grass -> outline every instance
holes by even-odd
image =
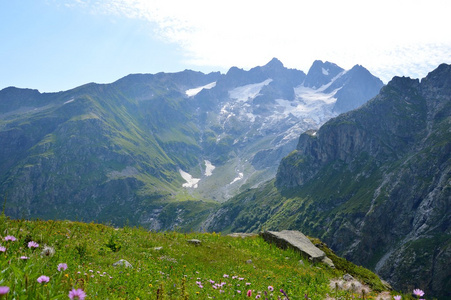
[[[1,244],[6,250],[0,252],[0,286],[6,286],[10,288],[6,299],[67,299],[71,289],[82,289],[87,295],[86,299],[214,299],[248,298],[248,293],[252,294],[251,298],[285,299],[281,289],[292,299],[324,299],[330,296],[343,299],[358,298],[363,295],[346,291],[336,291],[330,288],[331,279],[342,277],[343,272],[320,264],[313,264],[291,249],[283,250],[267,243],[260,237],[235,238],[215,233],[150,232],[142,228],[115,228],[101,224],[64,221],[22,220],[12,220],[1,214],[0,225]],[[132,268],[112,266],[122,258],[131,264]],[[46,246],[54,249],[54,254],[44,255],[43,250]],[[43,275],[48,276],[50,281],[39,283],[37,279]],[[30,241],[38,242],[39,248],[27,248]],[[67,263],[67,270],[58,270],[58,264]],[[188,243],[193,238],[201,241],[200,245]],[[5,236],[15,236],[15,241],[6,241]],[[376,294],[366,294],[366,299],[374,298]]]

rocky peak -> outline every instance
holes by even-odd
[[[336,76],[344,70],[335,64],[330,62],[323,62],[320,60],[316,60],[312,65],[308,72],[304,82],[304,86],[314,88],[318,88],[328,83]]]
[[[377,95],[384,84],[380,79],[374,76],[365,68],[359,65],[355,65],[352,69],[348,71],[332,83],[326,90],[326,92],[331,92],[337,89],[339,89],[335,95],[337,99],[333,110],[338,113],[346,112],[360,107],[370,99]]]
[[[268,62],[265,66],[262,67],[262,69],[276,69],[285,68],[283,64],[279,59],[275,58],[272,59],[272,60]]]

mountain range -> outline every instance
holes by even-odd
[[[225,231],[250,231],[288,229],[301,230],[307,234],[319,237],[340,254],[354,262],[371,268],[398,289],[411,290],[416,284],[422,287],[430,294],[442,299],[451,298],[451,208],[451,65],[442,64],[422,80],[396,77],[383,87],[378,95],[358,109],[340,115],[328,121],[318,130],[308,130],[300,136],[296,149],[281,161],[275,180],[256,189],[251,189],[236,196],[216,210],[204,223],[208,230]]]
[[[5,214],[15,218],[64,219],[110,223],[114,225],[139,225],[152,230],[257,231],[267,229],[296,229],[320,238],[341,255],[375,270],[397,288],[406,289],[420,285],[434,295],[449,296],[450,233],[450,98],[450,66],[442,65],[422,80],[396,77],[386,85],[360,65],[345,70],[330,62],[315,61],[307,73],[286,67],[276,58],[265,65],[246,70],[234,67],[224,74],[217,72],[205,74],[188,70],[176,73],[132,74],[110,84],[88,84],[60,93],[44,93],[34,90],[10,87],[0,91],[0,192],[5,198]]]
[[[191,228],[197,226],[201,216],[217,205],[244,189],[257,186],[275,176],[278,162],[295,147],[299,134],[308,129],[316,128],[345,109],[355,108],[378,93],[383,83],[359,65],[347,71],[329,62],[315,61],[308,73],[284,67],[280,60],[274,59],[267,64],[247,71],[233,67],[225,74],[215,73],[205,74],[188,70],[178,73],[132,74],[110,84],[87,84],[68,91],[56,93],[40,93],[36,90],[9,88],[0,91],[0,181],[1,194],[7,195],[6,212],[13,217],[65,218],[109,222],[120,225],[129,222],[158,230],[178,227]]]

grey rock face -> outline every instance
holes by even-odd
[[[447,297],[451,296],[447,288],[451,274],[449,266],[451,241],[449,237],[451,214],[450,204],[451,156],[451,66],[443,64],[422,80],[396,77],[381,90],[380,94],[357,110],[343,114],[323,125],[315,134],[307,133],[301,135],[296,151],[281,162],[277,176],[277,186],[281,188],[294,187],[298,188],[309,187],[309,195],[316,195],[317,212],[325,219],[315,232],[336,251],[352,261],[374,269],[398,289],[408,289],[414,283],[436,296]],[[320,184],[326,177],[328,185]],[[328,191],[326,200],[324,190]]]
[[[294,248],[310,259],[314,261],[319,262],[323,261],[326,257],[325,253],[314,245],[305,235],[298,231],[290,230],[284,230],[280,232],[272,231],[266,231],[260,234],[267,242],[274,243],[279,247],[284,248],[290,247]],[[332,261],[327,260],[328,265],[333,265]]]

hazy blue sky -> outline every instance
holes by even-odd
[[[34,88],[44,92],[66,90],[88,82],[109,83],[131,73],[175,72],[190,69],[206,72],[213,71],[226,72],[232,65],[245,69],[264,64],[276,56],[285,66],[307,71],[315,59],[331,61],[346,69],[359,63],[386,82],[396,75],[421,78],[441,63],[451,63],[451,0],[385,0],[373,1],[351,0],[294,1],[238,0],[179,0],[0,0],[0,89],[9,86]]]

